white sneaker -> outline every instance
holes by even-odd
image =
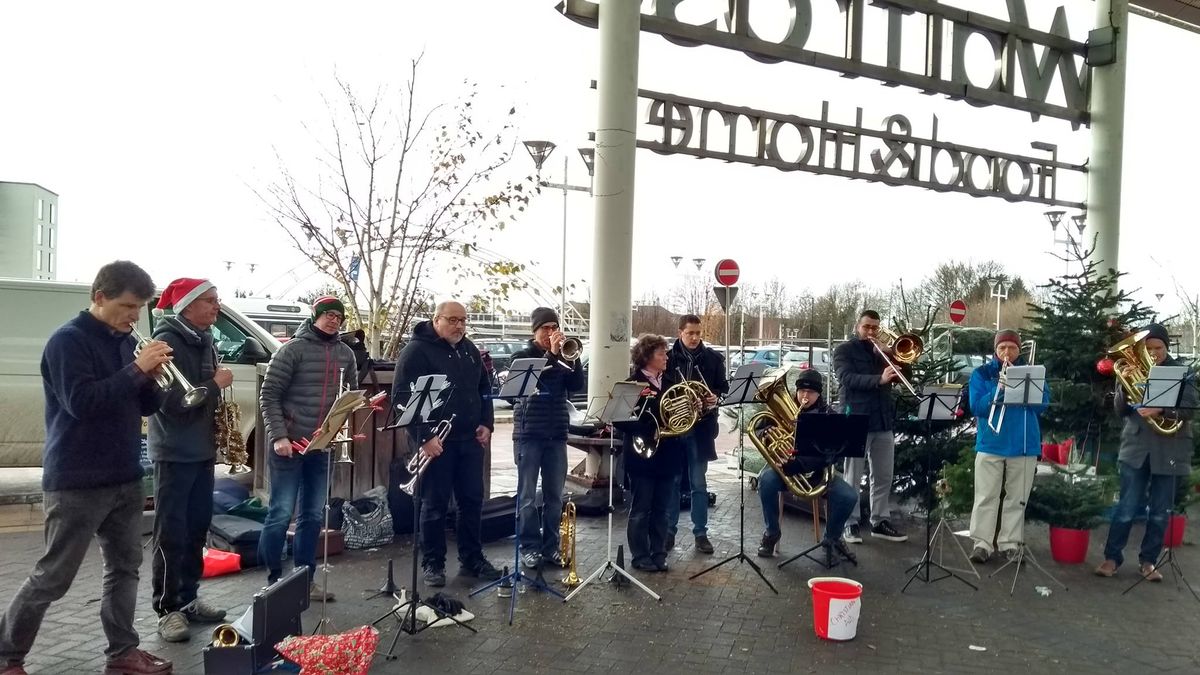
[[[161,638],[168,642],[183,642],[190,639],[189,622],[183,613],[178,611],[172,611],[160,618],[158,624],[158,632]]]

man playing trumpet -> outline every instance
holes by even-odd
[[[537,390],[533,395],[517,400],[514,406],[514,460],[517,465],[520,526],[519,536],[522,564],[531,569],[539,566],[543,560],[562,566],[559,537],[567,463],[566,446],[569,418],[569,394],[584,385],[581,359],[565,360],[562,355],[566,337],[560,329],[559,317],[553,309],[538,306],[531,314],[533,336],[526,347],[513,355],[513,361],[523,358],[548,358],[548,365],[540,374]],[[536,498],[539,473],[542,485],[542,510],[539,519]]]

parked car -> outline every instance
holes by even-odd
[[[801,370],[814,368],[824,376],[828,376],[832,367],[832,353],[825,347],[804,347],[786,353],[783,358],[783,366],[791,365]]]
[[[579,358],[582,364],[583,372],[583,382],[580,388],[571,392],[569,398],[573,402],[586,402],[588,398],[587,393],[588,366],[590,353],[588,343],[584,342]],[[508,354],[503,363],[503,368],[495,366],[494,393],[498,394],[500,388],[507,378],[512,359],[512,354],[520,350],[518,349]],[[522,349],[528,343],[521,343]],[[492,361],[495,363],[495,356]]]

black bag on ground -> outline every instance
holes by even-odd
[[[258,558],[258,544],[264,524],[247,518],[223,514],[213,515],[208,535],[208,547],[215,549],[240,554],[242,570],[264,564]]]
[[[413,500],[408,494],[399,489],[399,485],[406,483],[411,476],[406,469],[405,462],[400,459],[393,459],[390,464],[390,476],[388,494],[388,505],[392,515],[393,532],[398,535],[412,533],[413,511]]]

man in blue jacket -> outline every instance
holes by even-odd
[[[531,396],[517,400],[514,407],[513,440],[518,472],[518,497],[520,513],[520,540],[522,563],[529,568],[537,568],[544,560],[560,566],[564,563],[560,555],[560,524],[563,506],[562,498],[567,468],[566,443],[569,419],[569,393],[583,386],[584,380],[581,359],[566,363],[560,356],[565,337],[561,331],[557,313],[552,308],[538,307],[531,313],[533,336],[527,347],[513,355],[513,361],[522,358],[549,358],[548,367],[541,372],[536,392]],[[539,473],[542,481],[542,508],[539,520],[536,497]]]
[[[130,331],[155,289],[147,272],[129,261],[117,261],[100,268],[91,288],[91,306],[49,336],[41,362],[45,401],[46,438],[43,460],[45,551],[0,618],[0,674],[24,675],[23,662],[31,648],[48,607],[67,593],[95,537],[99,541],[105,570],[99,617],[107,639],[107,672],[152,675],[171,672],[172,663],[139,649],[139,634],[133,626],[142,556],[141,524],[144,502],[140,456],[142,418],[158,410],[162,397],[153,377],[171,358],[169,345],[150,340],[138,350]]]
[[[1020,337],[1015,330],[1001,330],[994,337],[995,359],[975,369],[969,381],[969,398],[972,411],[977,420],[974,480],[974,502],[969,530],[974,543],[971,560],[982,564],[992,556],[993,545],[1011,559],[1024,541],[1024,515],[1041,447],[1041,436],[1038,416],[1046,409],[1050,394],[1048,385],[1044,387],[1039,404],[1027,406],[1007,406],[998,431],[992,428],[1000,419],[998,410],[989,418],[997,392],[1007,385],[1005,372],[1008,365],[1025,365],[1020,352]],[[999,497],[1003,489],[1004,497],[1002,505]]]

